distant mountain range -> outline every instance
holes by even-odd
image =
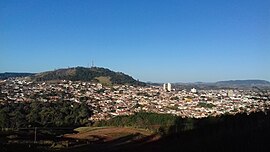
[[[41,81],[62,80],[83,81],[98,82],[99,82],[106,85],[121,84],[138,85],[145,85],[145,83],[139,81],[132,78],[132,77],[121,72],[115,72],[105,68],[95,67],[88,68],[82,67],[75,67],[73,68],[59,69],[57,70],[38,73],[37,74],[31,73],[0,73],[0,79],[5,79],[15,77],[30,77],[32,80],[37,81]]]
[[[6,72],[4,73],[0,73],[0,80],[3,79],[1,80],[10,78],[15,77],[25,77],[34,75],[34,73],[22,73],[10,72]]]
[[[216,85],[223,85],[234,86],[232,85],[241,86],[249,86],[264,85],[270,85],[270,82],[265,80],[230,80],[228,81],[220,81],[216,82]]]
[[[229,80],[227,81],[221,81],[210,83],[199,82],[191,83],[174,83],[174,87],[188,89],[194,88],[203,89],[223,89],[234,88],[245,89],[249,89],[255,87],[266,88],[270,89],[270,82],[265,80]]]

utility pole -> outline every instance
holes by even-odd
[[[34,130],[35,130],[34,143],[38,142],[37,141],[37,127],[35,127]]]

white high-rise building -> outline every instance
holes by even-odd
[[[171,91],[171,83],[168,83],[167,86],[167,90],[170,91]]]
[[[165,82],[163,85],[163,90],[166,91],[167,89]]]
[[[163,87],[164,91],[171,91],[172,89],[171,83],[169,83],[165,84],[167,83],[163,84]]]

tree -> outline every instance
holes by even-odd
[[[33,127],[34,126],[40,126],[40,116],[39,114],[41,105],[40,107],[40,105],[41,103],[37,101],[33,101],[32,103],[31,101],[30,108],[30,113],[27,114],[27,117],[26,115],[29,125]]]
[[[1,108],[0,111],[0,127],[3,128],[8,128],[9,126],[9,116],[8,116],[6,108],[1,109],[3,108]]]
[[[25,115],[22,114],[20,110],[15,110],[17,111],[14,111],[10,114],[11,118],[12,125],[9,127],[16,128],[24,127],[26,126],[26,122]]]

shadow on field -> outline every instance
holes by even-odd
[[[157,141],[142,145],[135,150],[132,149],[128,151],[138,151],[142,152],[153,151],[157,152],[170,151],[180,151],[191,152],[196,151],[207,152],[211,151],[226,152],[230,151],[241,152],[245,152],[250,151],[254,152],[263,151],[270,151],[269,147],[270,143],[270,117],[269,113],[258,112],[260,113],[253,113],[249,115],[243,114],[238,114],[234,116],[223,116],[219,118],[207,118],[203,119],[193,122],[192,127],[193,129],[182,131],[183,124],[182,120],[177,120],[176,125],[171,127],[169,131],[169,134]]]

